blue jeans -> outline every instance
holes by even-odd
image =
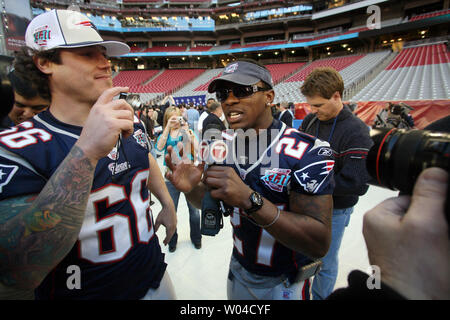
[[[332,219],[332,237],[330,247],[328,252],[322,259],[322,266],[321,270],[314,278],[312,289],[312,294],[313,300],[322,300],[328,297],[334,289],[338,272],[338,254],[345,228],[349,225],[351,213],[353,212],[353,207],[342,209],[334,209]]]
[[[196,208],[186,200],[189,211],[190,232],[190,236],[191,240],[195,245],[201,242],[200,221],[200,217],[199,210]],[[174,205],[177,211],[179,198],[181,192],[176,189],[171,183],[170,181],[166,181],[166,185],[174,203]],[[178,238],[177,229],[175,233],[168,244],[172,247],[176,246]]]

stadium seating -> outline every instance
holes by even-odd
[[[307,75],[317,67],[332,67],[339,71],[343,78],[345,87],[349,86],[367,73],[381,61],[389,55],[390,51],[383,51],[364,55],[355,55],[342,57],[317,60],[307,65],[298,72],[284,81],[275,86],[275,93],[276,93],[274,102],[277,103],[284,101],[293,102],[305,102],[306,100],[304,96],[300,93],[300,88]]]
[[[422,14],[420,15],[414,16],[408,21],[414,21],[429,18],[443,15],[448,14],[450,14],[450,9],[445,9],[447,10],[442,10],[429,13]]]
[[[352,98],[352,100],[371,101],[380,100],[384,101],[389,100],[411,100],[434,99],[450,99],[450,55],[446,48],[445,44],[433,44],[406,48],[367,86]]]
[[[187,86],[174,93],[174,97],[193,96],[203,94],[208,97],[212,95],[207,92],[207,88],[210,82],[219,76],[223,68],[219,68],[207,71],[194,81]],[[271,73],[273,80],[274,84],[276,84],[284,79],[288,76],[295,72],[306,63],[287,63],[281,64],[270,64],[266,66]]]
[[[138,86],[147,81],[154,76],[160,71],[158,70],[132,70],[130,71],[122,71],[117,75],[113,78],[113,82],[114,86],[125,86],[134,87]]]
[[[275,41],[267,42],[267,41],[265,42],[249,43],[241,46],[240,44],[233,44],[231,47],[231,49],[242,48],[256,47],[265,46],[275,45],[282,44],[286,44],[286,41]]]
[[[145,49],[143,52],[179,52],[186,51],[187,46],[153,46],[155,47]]]
[[[173,96],[176,97],[194,96],[203,94],[209,97],[210,94],[207,93],[207,88],[210,81],[219,76],[223,69],[224,68],[213,69],[207,70],[198,77],[188,84],[179,90],[174,93]]]
[[[306,64],[302,62],[300,63],[293,63],[275,64],[271,64],[266,66],[269,70],[271,73],[273,82],[275,85],[279,83],[281,81],[287,76],[298,70]]]
[[[196,47],[192,47],[188,50],[192,52],[204,51],[208,51],[214,46],[194,46]]]
[[[186,84],[190,81],[197,77],[205,71],[205,69],[172,69],[168,70],[164,70],[161,74],[157,76],[148,83],[144,85],[138,86],[134,92],[145,93],[158,93],[171,94],[175,90],[181,87]]]

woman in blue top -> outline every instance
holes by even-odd
[[[177,143],[182,141],[183,137],[187,138],[195,149],[198,144],[198,140],[194,132],[190,130],[187,124],[182,117],[180,109],[176,107],[170,107],[165,110],[163,121],[163,131],[157,140],[156,149],[166,155],[168,146],[172,146],[176,152],[177,150]],[[190,238],[196,249],[201,249],[200,215],[198,209],[193,206],[187,201],[187,205],[189,210],[190,222]],[[176,208],[178,207],[178,203],[180,192],[172,185],[170,181],[166,180],[166,185]],[[169,252],[175,252],[178,238],[178,233],[176,231],[169,243]],[[188,157],[193,161],[193,155],[189,153]]]

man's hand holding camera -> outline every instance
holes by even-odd
[[[444,215],[448,178],[448,174],[445,170],[438,168],[430,168],[423,171],[416,182],[412,196],[402,196],[386,200],[367,213],[364,217],[364,223],[363,232],[368,249],[370,264],[379,266],[382,271],[381,280],[404,296],[409,299],[450,299],[449,285],[450,281],[450,252],[449,227]]]
[[[134,112],[130,105],[125,100],[121,99],[112,100],[121,92],[128,91],[128,87],[114,87],[104,91],[92,108],[86,121],[79,139],[76,144],[92,159],[96,161],[105,156],[111,151],[116,143],[119,136],[122,133],[126,139],[133,131],[133,120]]]

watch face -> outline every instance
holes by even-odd
[[[259,193],[255,192],[253,193],[252,193],[251,197],[251,201],[257,205],[261,205],[262,203],[262,199]]]

